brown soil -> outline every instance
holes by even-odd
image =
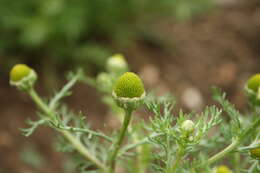
[[[203,105],[212,103],[210,89],[211,85],[217,85],[227,92],[229,98],[237,107],[241,109],[245,107],[245,98],[243,92],[244,83],[249,76],[254,73],[259,72],[260,56],[260,51],[259,47],[260,41],[260,3],[256,0],[252,1],[240,1],[233,5],[216,10],[207,16],[201,17],[188,22],[179,23],[169,22],[158,22],[154,28],[157,31],[161,32],[171,45],[163,48],[157,45],[151,45],[141,42],[121,52],[127,55],[130,65],[134,71],[141,73],[150,88],[157,87],[161,93],[170,92],[174,94],[177,98],[181,98],[186,89],[192,87],[197,89],[203,98]],[[41,128],[29,138],[23,137],[17,127],[26,127],[24,122],[28,117],[34,118],[35,107],[26,95],[22,94],[9,86],[6,79],[1,79],[0,100],[0,113],[1,117],[0,136],[0,173],[31,173],[35,172],[62,173],[63,171],[62,161],[66,158],[63,154],[55,152],[51,144],[54,137],[54,133],[46,127]],[[81,110],[87,114],[89,120],[95,124],[95,128],[101,128],[106,115],[106,107],[100,103],[99,96],[93,88],[80,85],[76,86],[74,94],[66,101],[76,110]],[[34,146],[35,150],[41,154],[45,161],[40,167],[33,167],[26,163],[20,158],[21,153],[27,146]],[[186,106],[181,100],[180,105]]]

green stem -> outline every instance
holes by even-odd
[[[79,78],[80,74],[80,72],[78,72],[76,76],[75,76],[61,89],[59,93],[58,92],[50,102],[48,107],[49,107],[50,110],[54,110],[55,108],[55,106],[60,99],[64,97],[64,94],[66,97],[66,95],[73,86],[75,85]]]
[[[216,154],[209,159],[204,163],[199,166],[209,165],[212,164],[221,159],[228,154],[234,150],[242,141],[248,137],[250,133],[260,126],[260,118],[259,118],[253,122],[241,135],[233,140],[232,143],[220,152]]]
[[[135,143],[127,145],[126,147],[122,148],[121,153],[120,151],[119,155],[122,155],[126,153],[126,152],[139,146],[145,144],[149,142],[149,139],[164,135],[163,133],[154,133],[148,137],[146,137],[143,139]]]
[[[39,109],[41,109],[52,121],[55,117],[55,116],[54,112],[51,111],[47,105],[48,104],[45,104],[35,91],[33,88],[30,88],[28,91],[28,93],[31,97],[34,102],[35,102]]]
[[[169,173],[175,173],[181,160],[183,156],[183,148],[181,145],[180,148],[178,150],[178,152],[177,152],[175,161],[172,166]]]
[[[240,165],[241,162],[240,155],[238,152],[234,154],[234,160],[235,164],[234,162],[235,168],[235,173],[240,173],[241,171],[240,172],[241,163]]]
[[[79,140],[69,132],[65,130],[60,130],[60,131],[63,135],[73,146],[82,156],[94,164],[100,169],[102,170],[106,170],[106,167],[95,157],[89,152],[81,142],[80,140]],[[43,111],[43,113],[47,115],[51,120],[54,120],[56,115],[55,114],[42,100],[38,95],[32,87],[29,91],[28,89],[28,93],[39,108],[39,109]]]
[[[168,135],[166,135],[166,145],[167,143],[166,150],[166,162],[167,160],[166,165],[167,166],[166,171],[167,173],[171,173],[168,171],[171,171],[171,166],[172,168],[170,161],[171,163],[170,152],[170,140]]]
[[[80,132],[90,134],[104,139],[109,142],[113,142],[113,139],[108,136],[105,135],[105,134],[90,130],[91,129],[84,129],[75,127],[65,126],[67,127],[63,126],[59,126],[58,128],[64,130],[74,132]]]
[[[234,139],[232,143],[223,150],[212,157],[206,162],[206,165],[209,165],[224,157],[226,155],[232,151],[240,144],[240,140],[237,138],[235,139]]]
[[[113,148],[111,156],[109,159],[109,164],[110,168],[109,169],[109,173],[113,173],[115,166],[116,159],[117,155],[122,143],[126,133],[128,125],[129,125],[131,119],[132,111],[133,110],[125,110],[125,115],[123,125],[117,140],[115,144],[113,144]]]

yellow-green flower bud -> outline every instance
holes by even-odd
[[[10,74],[10,84],[15,86],[19,88],[20,89],[24,90],[28,89],[33,86],[37,78],[37,74],[35,73],[33,69],[24,64],[17,64],[11,69]]]
[[[127,71],[128,69],[128,65],[123,55],[121,54],[116,54],[114,55],[107,60],[107,70],[110,72],[114,73],[121,74]]]
[[[126,108],[130,106],[134,109],[138,106],[140,102],[145,96],[145,92],[143,83],[139,76],[131,72],[127,72],[120,76],[119,78],[115,84],[113,92],[113,96],[116,100],[119,105],[120,106]]]
[[[260,74],[256,74],[252,76],[252,78],[251,76],[247,82],[247,88],[253,90],[254,92],[258,92],[258,90],[260,86]]]
[[[16,65],[11,69],[10,74],[10,80],[14,82],[20,81],[21,80],[25,77],[26,77],[30,74],[31,70],[31,68],[24,64],[18,64]]]
[[[194,125],[193,121],[189,120],[186,120],[182,123],[181,128],[184,132],[191,133],[194,131],[195,123]]]
[[[255,157],[260,159],[260,148],[253,148],[255,149],[251,149],[250,152],[251,156]]]
[[[260,141],[257,141],[253,143],[252,146],[252,147],[249,151],[251,156],[256,159],[260,159],[260,148],[259,144],[260,146]]]
[[[220,165],[222,166],[217,166],[219,167],[215,168],[214,173],[232,173],[232,172],[227,166],[223,165]]]

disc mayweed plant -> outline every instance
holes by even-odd
[[[136,73],[128,72],[129,66],[122,55],[118,54],[108,59],[106,71],[98,74],[96,78],[87,77],[81,70],[68,74],[68,82],[53,96],[48,99],[42,99],[34,89],[37,75],[33,69],[23,64],[15,65],[10,73],[10,84],[27,93],[32,99],[38,108],[37,113],[38,121],[27,121],[30,127],[22,130],[24,136],[29,136],[41,125],[47,126],[57,131],[57,147],[60,151],[70,153],[75,162],[75,170],[82,173],[90,172],[111,173],[123,172],[136,173],[239,173],[247,172],[252,173],[260,173],[260,109],[260,79],[259,74],[249,79],[245,86],[251,111],[243,114],[236,110],[219,89],[213,87],[213,99],[218,102],[219,106],[208,106],[200,113],[185,113],[181,111],[176,115],[172,114],[175,101],[173,97],[169,95],[158,97],[151,93],[147,93],[141,78]],[[78,82],[82,82],[96,88],[102,95],[102,102],[110,108],[110,113],[115,115],[121,124],[121,129],[116,129],[111,135],[90,129],[89,123],[81,112],[77,114],[69,109],[61,100],[71,94],[71,88]],[[134,112],[139,108],[146,109],[150,117],[144,120]]]

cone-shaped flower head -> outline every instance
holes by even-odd
[[[24,64],[18,64],[16,65],[11,69],[10,74],[10,80],[14,82],[20,81],[21,80],[25,77],[26,77],[30,74],[31,70],[31,68]]]
[[[232,172],[227,166],[221,165],[222,166],[218,166],[215,170],[214,173],[232,173]]]
[[[33,69],[24,64],[17,64],[11,69],[10,74],[10,84],[15,86],[19,88],[20,89],[24,90],[28,89],[33,86],[37,78],[37,74],[35,73]]]
[[[249,78],[248,82],[247,80],[247,85],[248,89],[250,89],[254,91],[254,92],[258,92],[258,88],[260,87],[260,74],[256,74]]]
[[[116,96],[121,97],[128,98],[141,97],[144,92],[144,88],[143,83],[139,77],[135,74],[131,72],[126,72],[120,77],[116,83],[115,88],[114,86],[114,91],[116,95]]]
[[[135,108],[137,107],[139,102],[145,97],[145,92],[143,83],[139,76],[131,72],[127,72],[120,76],[119,78],[115,84],[113,92],[113,96],[117,101],[122,108],[122,104],[124,105],[123,107],[125,108],[131,106],[128,104],[132,104],[132,107]]]

